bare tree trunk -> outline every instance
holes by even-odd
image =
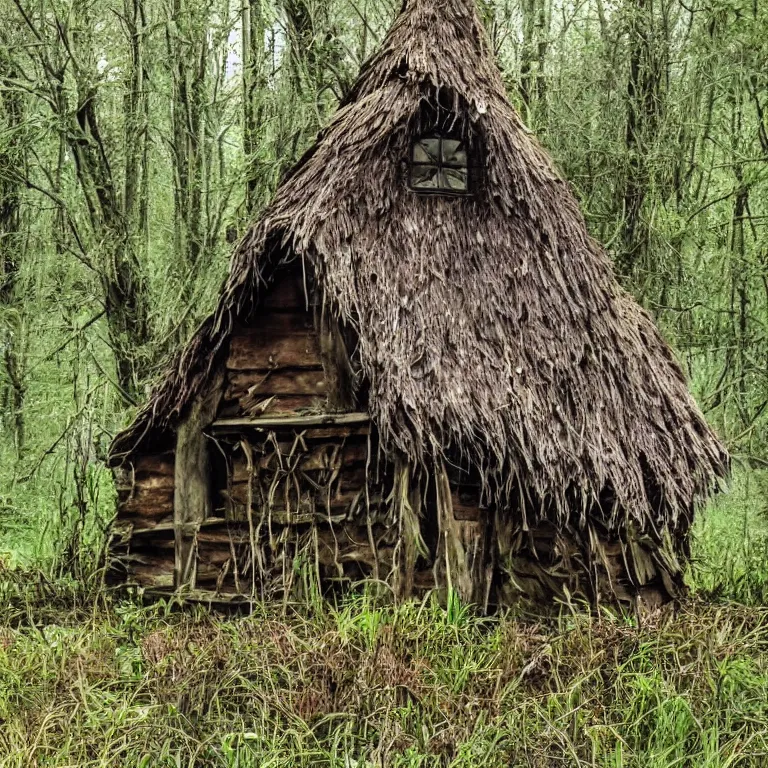
[[[203,189],[207,167],[205,132],[208,95],[208,81],[209,47],[208,28],[210,16],[210,4],[187,0],[173,0],[172,13],[168,26],[167,42],[173,89],[171,112],[175,182],[175,249],[181,263],[193,274],[199,266],[207,245],[203,213]],[[192,287],[188,279],[186,286],[187,291]]]
[[[538,6],[536,17],[537,41],[537,67],[536,88],[539,112],[545,113],[547,92],[546,88],[545,65],[549,44],[549,15],[547,11],[547,0],[537,0]]]
[[[263,140],[263,123],[264,119],[263,100],[267,85],[265,66],[266,62],[264,14],[262,9],[261,0],[251,0],[243,4],[242,14],[243,88],[244,121],[243,128],[243,143],[246,174],[246,212],[249,218],[255,214],[264,198],[265,175],[262,171],[259,159],[260,145]]]
[[[348,86],[341,64],[342,55],[336,41],[336,33],[332,26],[327,3],[319,0],[282,0],[288,38],[288,80],[295,114],[303,118],[298,125],[291,126],[292,133],[288,144],[281,153],[284,168],[292,164],[308,142],[324,124],[328,109],[333,107],[336,100],[342,97]]]
[[[85,73],[80,72],[78,83],[79,104],[75,115],[67,123],[68,144],[74,156],[78,178],[87,203],[92,231],[101,247],[100,271],[110,343],[115,356],[118,381],[124,396],[129,399],[137,390],[145,372],[140,349],[151,339],[145,279],[135,250],[132,236],[118,198],[110,166],[102,140],[95,108],[96,91],[87,81]]]
[[[39,9],[33,11],[18,0],[14,0],[20,18],[38,43],[34,50],[43,80],[41,91],[56,116],[61,137],[59,171],[63,166],[62,152],[66,146],[74,159],[76,174],[86,207],[92,238],[92,249],[98,256],[90,261],[98,274],[101,285],[109,339],[115,358],[118,382],[124,397],[130,401],[147,369],[142,347],[151,339],[145,278],[134,245],[131,226],[126,215],[125,198],[119,193],[100,128],[97,112],[99,74],[92,38],[96,22],[87,0],[77,0],[67,16],[55,17],[54,22]],[[130,112],[127,129],[134,137],[141,96],[141,75],[131,72],[128,79],[136,84],[135,102],[129,97]],[[130,196],[132,209],[137,204],[132,179],[126,179],[125,193]],[[133,153],[140,159],[144,154],[139,141],[137,146],[125,146],[127,156]],[[138,173],[140,160],[127,157],[126,166],[134,174]],[[135,24],[141,16],[140,0],[135,0],[131,19]],[[60,225],[70,216],[59,201]],[[141,42],[134,37],[133,50],[135,55]]]
[[[522,26],[523,38],[520,59],[520,92],[522,100],[527,112],[526,119],[530,121],[530,116],[535,89],[533,72],[535,59],[535,0],[521,0],[520,6],[522,14]]]
[[[130,229],[135,251],[142,254],[146,248],[148,233],[148,200],[149,112],[147,86],[147,75],[144,56],[147,21],[143,0],[124,0],[124,22],[127,28],[130,59],[130,65],[126,73],[124,102],[125,122],[125,172],[123,196],[123,213]]]
[[[6,380],[0,380],[0,406],[12,433],[17,454],[23,450],[25,438],[24,401],[26,389],[25,376],[26,341],[24,337],[23,309],[17,295],[17,286],[25,245],[22,227],[20,183],[15,180],[26,163],[25,151],[21,140],[24,118],[24,101],[20,91],[3,88],[0,92],[0,126],[4,129],[0,135],[0,352],[0,362]],[[5,51],[0,48],[0,80],[15,80],[18,75],[12,62],[4,55]]]
[[[548,0],[521,0],[522,28],[523,37],[520,53],[520,94],[526,110],[526,119],[533,124],[538,124],[537,118],[544,115],[546,108],[547,89],[545,72],[546,60],[549,47],[549,25]]]
[[[661,109],[662,91],[661,77],[663,73],[654,44],[655,29],[652,2],[648,0],[631,0],[629,7],[629,44],[630,48],[629,71],[627,83],[627,116],[625,134],[625,145],[627,160],[622,198],[623,208],[623,223],[621,235],[621,248],[617,261],[618,273],[625,277],[631,276],[639,259],[647,251],[649,232],[642,218],[642,210],[649,181],[647,154],[656,132]]]

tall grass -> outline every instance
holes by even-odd
[[[649,616],[640,627],[621,615],[568,611],[548,623],[516,614],[483,620],[459,605],[449,612],[429,600],[393,608],[364,595],[321,610],[288,612],[260,605],[250,616],[218,617],[202,609],[182,612],[164,604],[147,605],[82,596],[74,586],[16,577],[6,581],[4,599],[9,606],[0,625],[0,766],[95,766],[464,766],[765,766],[768,762],[768,609],[691,601],[677,611]]]
[[[734,473],[728,493],[716,497],[697,518],[693,538],[693,554],[688,581],[695,593],[708,598],[726,598],[753,605],[768,605],[768,472],[738,468]]]

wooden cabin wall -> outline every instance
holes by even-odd
[[[378,466],[376,440],[369,424],[299,428],[246,429],[210,436],[212,515],[202,523],[191,546],[197,563],[194,588],[224,595],[256,595],[267,598],[294,592],[308,572],[325,586],[366,579],[389,580],[402,598],[452,586],[466,602],[508,604],[523,595],[547,601],[555,595],[628,597],[639,588],[652,597],[665,591],[649,554],[637,550],[632,556],[634,586],[630,582],[621,545],[595,533],[605,557],[589,571],[577,531],[568,536],[545,524],[529,531],[520,526],[518,509],[496,510],[488,506],[477,471],[462,467],[457,456],[429,479],[412,477],[408,494],[419,509],[415,517],[424,543],[417,557],[411,547],[406,577],[402,573],[404,551],[392,468]],[[344,350],[348,343],[330,319],[307,299],[302,272],[292,269],[278,278],[250,326],[235,329],[226,360],[219,419],[295,416],[361,409],[355,401],[354,373]],[[117,471],[118,519],[112,552],[115,572],[127,583],[169,591],[174,588],[174,451],[168,450],[135,458]]]
[[[111,552],[111,575],[113,580],[149,587],[172,587],[174,555],[174,451],[137,456],[115,471],[117,495],[117,520],[114,526]]]
[[[217,440],[218,461],[214,473],[214,517],[198,536],[197,588],[235,594],[256,592],[263,596],[287,591],[294,576],[294,560],[311,557],[314,568],[334,577],[362,577],[378,572],[382,553],[371,548],[370,512],[380,504],[380,495],[370,489],[367,474],[370,428],[366,425],[307,429],[246,430]],[[341,332],[313,298],[312,286],[300,268],[292,268],[279,275],[250,326],[235,329],[226,363],[224,400],[218,418],[250,418],[312,415],[355,409],[353,376]],[[366,521],[361,532],[359,522],[361,514]]]
[[[509,510],[497,516],[495,535],[496,558],[498,565],[494,602],[501,605],[511,605],[523,598],[542,605],[553,604],[555,600],[631,604],[638,598],[646,607],[658,607],[674,597],[677,591],[655,559],[656,548],[639,542],[628,548],[616,537],[592,525],[586,530],[562,529],[553,523],[543,522],[530,529],[524,529]]]
[[[294,563],[303,559],[323,578],[385,578],[391,569],[394,527],[379,520],[382,497],[368,477],[370,429],[369,423],[308,429],[278,428],[267,431],[248,426],[234,433],[218,434],[215,424],[210,431],[208,456],[211,463],[212,513],[200,525],[193,542],[185,539],[195,556],[196,569],[189,569],[194,588],[226,595],[284,593],[294,577]],[[252,321],[234,330],[224,366],[223,395],[216,420],[308,416],[355,409],[354,374],[346,352],[346,340],[333,319],[315,305],[301,269],[293,268],[278,276]],[[119,526],[128,533],[114,549],[130,567],[126,569],[126,580],[144,586],[173,588],[174,456],[168,455],[154,483],[165,482],[163,502],[155,505],[149,497],[147,514],[157,515],[164,525],[151,531],[147,522],[134,527],[130,504],[146,493],[143,476],[125,476],[125,496],[133,501],[120,505]],[[153,464],[153,457],[141,457],[142,466]]]
[[[277,277],[252,324],[237,328],[232,336],[226,367],[225,392],[220,417],[252,417],[282,414],[318,413],[325,410],[328,393],[319,335],[316,330],[313,308],[309,306],[301,270],[293,269]]]
[[[436,527],[440,533],[440,541],[427,540],[435,553],[434,586],[441,591],[450,585],[458,592],[462,599],[483,606],[509,606],[525,598],[543,606],[553,605],[555,599],[630,604],[637,598],[651,608],[663,604],[676,594],[677,589],[655,558],[659,549],[640,538],[628,546],[593,523],[600,518],[598,510],[588,515],[590,528],[582,530],[577,526],[569,529],[545,521],[529,528],[522,523],[519,504],[513,503],[501,510],[487,503],[477,471],[462,469],[457,462],[448,462],[446,476],[450,494],[450,503],[441,506],[432,499],[426,506],[425,534]]]
[[[335,580],[358,580],[368,577],[385,577],[391,569],[396,529],[385,517],[382,488],[369,467],[370,426],[334,426],[306,429],[283,428],[224,437],[218,442],[222,469],[216,472],[219,484],[215,507],[215,519],[199,536],[198,588],[226,593],[251,593],[268,598],[293,593],[299,569],[326,584]]]

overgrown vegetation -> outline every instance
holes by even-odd
[[[768,613],[765,609],[690,601],[677,612],[646,617],[639,629],[631,620],[605,612],[591,617],[576,608],[563,607],[560,618],[546,623],[518,615],[482,620],[455,604],[446,610],[429,601],[392,608],[361,597],[339,607],[295,612],[257,607],[252,616],[222,619],[201,610],[193,616],[161,605],[145,608],[129,602],[78,602],[59,585],[40,583],[20,585],[0,629],[0,763],[4,766],[433,766],[763,766],[768,755]]]
[[[255,605],[251,614],[224,615],[159,603],[146,605],[106,592],[96,571],[83,580],[50,579],[40,572],[4,569],[0,579],[0,722],[0,766],[339,766],[587,766],[637,768],[764,766],[768,757],[768,527],[752,496],[753,475],[738,475],[733,492],[700,520],[689,579],[693,595],[680,607],[638,617],[562,604],[546,619],[521,608],[502,617],[480,618],[454,600],[443,608],[430,598],[396,607],[378,597],[350,596],[337,607],[321,601],[299,606]]]

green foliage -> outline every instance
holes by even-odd
[[[741,471],[736,472],[729,492],[715,499],[704,514],[700,515],[694,530],[693,560],[690,569],[689,580],[693,588],[704,596],[718,598],[725,597],[750,605],[768,605],[768,495],[768,474],[764,471]]]

